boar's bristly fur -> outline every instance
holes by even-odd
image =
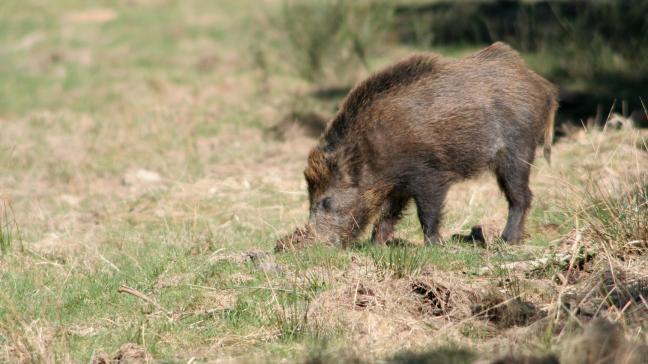
[[[517,52],[504,43],[498,42],[485,49],[461,59],[449,59],[430,54],[415,55],[374,74],[351,90],[334,119],[329,123],[318,144],[310,153],[304,174],[307,182],[310,206],[309,222],[318,236],[334,241],[346,242],[357,237],[373,221],[373,240],[382,243],[389,239],[404,208],[410,200],[414,199],[426,242],[437,241],[442,207],[447,192],[452,182],[473,177],[486,170],[493,171],[509,205],[509,215],[502,237],[513,244],[521,240],[526,215],[533,197],[529,188],[530,168],[534,160],[536,146],[544,140],[544,156],[549,161],[553,130],[553,118],[558,105],[556,87],[526,67]]]

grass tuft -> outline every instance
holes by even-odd
[[[591,180],[583,194],[585,206],[577,215],[585,224],[586,233],[594,242],[602,244],[604,248],[614,256],[623,257],[629,254],[640,254],[648,250],[648,180],[644,174],[629,183],[622,192],[612,191],[603,187],[600,182]]]
[[[11,206],[8,202],[4,201],[0,207],[0,254],[4,255],[8,253],[17,239],[19,238],[18,230],[13,213]]]
[[[404,245],[406,246],[391,246],[386,248],[373,246],[369,248],[368,252],[379,272],[382,277],[394,276],[396,278],[401,278],[414,276],[418,275],[429,260],[426,248],[415,247]]]
[[[279,333],[280,339],[285,342],[288,342],[303,338],[308,331],[308,303],[300,300],[284,299],[280,300],[279,309],[275,310],[273,323]]]

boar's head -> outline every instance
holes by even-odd
[[[353,166],[351,161],[342,159],[338,153],[326,151],[319,147],[315,147],[308,156],[308,164],[304,172],[308,188],[310,207],[309,224],[317,238],[330,242],[344,244],[358,236],[364,229],[368,223],[372,209],[367,199],[367,192],[360,187],[358,181],[353,181],[352,174]]]

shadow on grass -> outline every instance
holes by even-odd
[[[486,238],[485,238],[483,230],[481,226],[473,226],[469,234],[465,235],[461,234],[454,234],[451,236],[451,240],[459,243],[463,243],[472,244],[478,247],[482,248],[486,248],[487,244]]]
[[[397,354],[380,362],[389,364],[457,364],[472,363],[477,357],[475,353],[465,349],[446,347],[424,352],[412,352],[408,351]],[[361,359],[354,355],[344,356],[340,357],[336,355],[323,355],[319,354],[307,359],[303,364],[317,364],[332,363],[355,364],[364,364],[368,362]]]
[[[390,364],[433,364],[440,363],[455,364],[472,363],[476,358],[476,354],[465,349],[445,347],[425,352],[406,352],[400,353],[389,359],[386,362]]]
[[[478,359],[478,355],[474,352],[466,349],[450,347],[443,347],[432,350],[420,352],[406,351],[397,354],[389,358],[379,361],[389,364],[462,364],[473,363]],[[542,356],[507,356],[487,362],[493,364],[559,364],[558,358],[554,355],[549,354]],[[368,362],[361,359],[354,355],[338,356],[337,355],[316,355],[306,360],[303,364],[317,364],[332,363],[355,364],[364,364]]]

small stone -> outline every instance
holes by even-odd
[[[143,182],[152,183],[156,183],[161,181],[161,178],[159,174],[153,171],[151,171],[143,169],[139,169],[135,174],[138,179]]]
[[[161,182],[162,180],[161,176],[156,172],[144,169],[139,169],[136,171],[127,173],[123,178],[123,184],[129,186],[140,184],[155,184]]]

